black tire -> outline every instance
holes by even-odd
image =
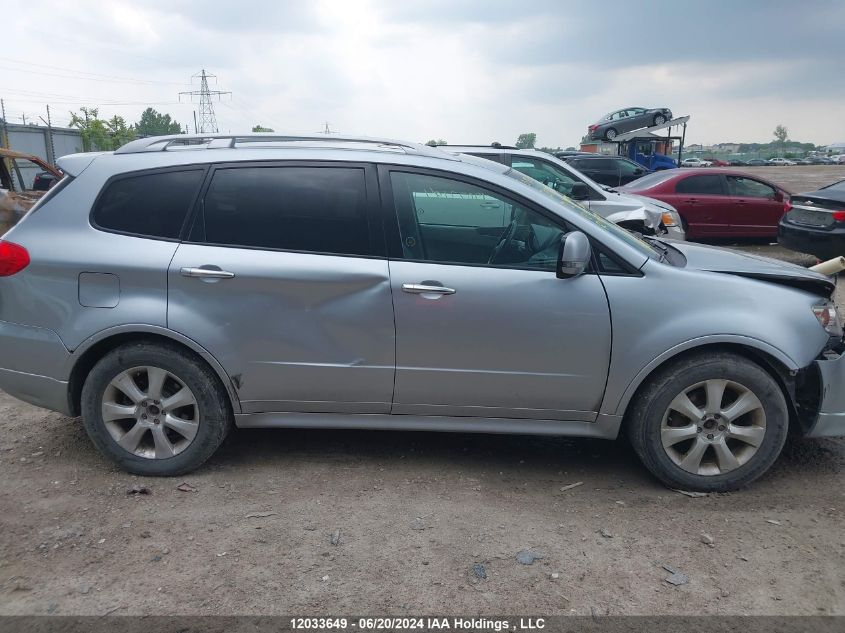
[[[787,437],[789,425],[789,415],[786,400],[778,383],[759,365],[739,354],[720,352],[704,352],[687,356],[659,370],[639,391],[629,410],[625,421],[628,438],[635,451],[650,472],[670,488],[706,492],[724,492],[739,489],[749,484],[765,473],[779,456]],[[675,397],[689,386],[711,379],[724,379],[737,382],[744,386],[758,398],[765,414],[765,434],[757,450],[750,459],[735,469],[724,473],[709,475],[696,474],[683,469],[670,458],[661,441],[661,426],[664,414]]]
[[[604,134],[605,140],[611,140],[617,136],[617,131],[615,128],[611,127],[611,128],[606,129]]]
[[[660,125],[666,122],[667,118],[663,115],[658,114],[654,117],[653,124],[655,126]]]
[[[88,375],[82,388],[81,407],[85,428],[94,445],[123,469],[133,474],[149,476],[172,476],[184,474],[201,466],[217,449],[225,439],[233,424],[233,415],[227,393],[219,378],[203,360],[180,346],[149,342],[136,342],[121,346],[106,354],[93,368]],[[198,412],[198,430],[189,445],[173,457],[159,459],[139,456],[121,447],[108,431],[103,419],[102,406],[104,395],[112,380],[124,371],[141,366],[149,366],[163,369],[175,376],[190,389],[195,398]]]

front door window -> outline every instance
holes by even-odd
[[[474,185],[430,175],[399,172],[392,172],[391,181],[399,223],[403,254],[406,259],[442,263],[511,267],[554,271],[562,228],[539,213],[516,204],[504,197]]]

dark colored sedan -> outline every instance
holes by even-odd
[[[588,127],[589,138],[596,140],[613,140],[618,134],[644,128],[662,124],[672,119],[672,111],[667,108],[658,108],[648,109],[640,107],[631,107],[609,113],[596,122]]]
[[[688,239],[719,237],[775,237],[778,233],[778,226],[790,194],[782,188],[757,176],[731,170],[711,167],[667,170],[648,175],[622,188],[622,192],[640,194],[663,201],[675,207],[681,216]]]
[[[845,179],[816,191],[793,195],[779,226],[778,242],[789,249],[813,255],[823,260],[845,255]]]
[[[746,162],[746,166],[769,166],[769,162],[767,160],[761,159],[751,159]]]
[[[652,172],[640,164],[620,156],[613,156],[588,153],[563,158],[567,163],[593,180],[601,184],[613,187],[621,186],[636,180]]]

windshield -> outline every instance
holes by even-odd
[[[580,216],[602,230],[607,231],[635,248],[645,255],[652,258],[661,254],[647,242],[637,237],[632,233],[624,229],[593,212],[588,210],[564,195],[514,169],[510,169],[505,174],[513,178],[572,210]]]

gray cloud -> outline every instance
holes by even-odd
[[[845,138],[845,129],[837,112],[845,91],[838,45],[845,20],[845,3],[838,0],[649,1],[643,2],[533,0],[530,4],[505,0],[316,0],[308,2],[229,3],[176,0],[85,2],[80,7],[56,0],[13,0],[4,56],[101,74],[152,80],[149,85],[46,76],[47,68],[28,65],[33,74],[0,68],[0,90],[14,111],[44,107],[32,93],[47,93],[67,108],[100,103],[103,114],[119,113],[134,121],[144,101],[159,103],[181,121],[192,120],[192,103],[177,103],[177,93],[201,67],[218,74],[220,87],[234,91],[234,99],[217,106],[221,129],[241,130],[257,123],[294,131],[315,131],[325,119],[341,130],[424,140],[435,136],[463,142],[512,141],[519,132],[536,131],[542,144],[576,144],[589,123],[606,111],[629,105],[665,105],[693,117],[687,136],[690,141],[768,140],[777,122],[792,127],[792,137],[822,143]]]

